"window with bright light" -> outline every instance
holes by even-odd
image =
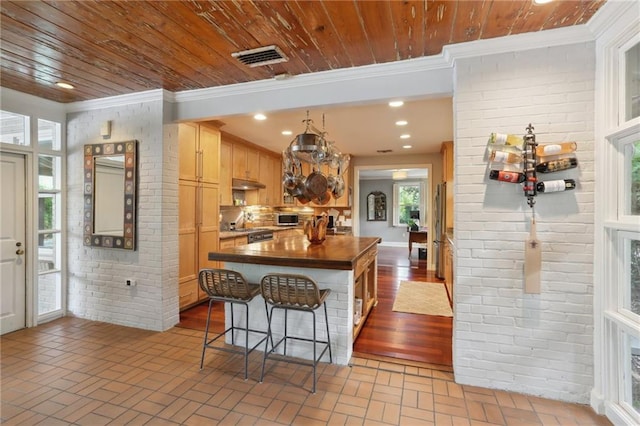
[[[30,117],[22,115],[0,110],[0,142],[9,144],[26,146],[30,145],[29,118]]]
[[[420,227],[424,221],[424,214],[422,206],[424,205],[424,184],[420,182],[405,182],[394,184],[394,201],[393,205],[394,211],[394,226],[410,226],[415,223]]]
[[[62,215],[62,157],[54,154],[40,154],[38,160],[38,314],[45,314],[56,311],[62,308]],[[61,149],[61,127],[59,123],[42,120],[38,120],[38,147],[43,150],[57,151]]]

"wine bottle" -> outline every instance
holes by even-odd
[[[523,138],[519,136],[510,134],[491,133],[489,140],[489,144],[504,145],[517,147],[522,149],[524,142]]]
[[[526,178],[524,173],[515,172],[500,170],[491,170],[489,175],[489,179],[501,181],[505,182],[518,183],[524,182]]]
[[[508,163],[520,163],[523,161],[522,156],[515,153],[508,152],[499,150],[495,150],[490,153],[489,160],[493,162]]]
[[[557,192],[575,189],[576,183],[574,179],[559,179],[561,180],[544,181],[538,182],[536,188],[538,192],[542,192],[546,193],[551,192]]]
[[[548,144],[538,145],[536,148],[536,156],[546,156],[563,154],[567,154],[575,152],[577,148],[576,142],[562,142],[564,143],[552,144]]]
[[[544,162],[536,165],[536,171],[540,173],[548,173],[560,171],[569,169],[577,167],[578,163],[577,159],[573,157],[569,158],[565,158]]]

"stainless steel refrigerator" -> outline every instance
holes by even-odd
[[[436,272],[436,276],[441,279],[444,279],[444,247],[446,235],[446,183],[437,184],[434,204],[435,208],[435,232],[434,249]]]

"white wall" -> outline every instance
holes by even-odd
[[[456,259],[454,339],[454,369],[456,382],[532,394],[554,399],[587,403],[593,382],[593,270],[594,174],[593,159],[594,79],[595,59],[593,42],[539,49],[457,60],[456,66],[454,105],[455,113],[455,227]],[[523,267],[524,241],[528,234],[531,213],[520,185],[490,181],[484,155],[487,139],[491,132],[523,134],[528,123],[533,123],[538,143],[577,141],[579,169],[539,176],[543,180],[576,177],[578,185],[575,191],[538,195],[535,207],[538,237],[542,242],[542,286],[540,294],[523,294]]]
[[[163,128],[163,116],[166,106],[159,95],[158,100],[133,103],[126,105],[72,112],[68,116],[67,134],[68,158],[67,180],[68,186],[68,255],[69,263],[68,292],[68,310],[70,314],[84,318],[154,330],[166,330],[179,322],[177,272],[178,265],[177,214],[177,125],[168,125]],[[112,120],[112,134],[109,141],[138,140],[138,176],[137,251],[128,251],[84,246],[82,237],[83,227],[83,144],[106,142],[100,136],[100,124],[107,120]],[[138,286],[130,288],[124,285],[127,278],[135,279]]]

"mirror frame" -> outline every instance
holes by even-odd
[[[88,246],[130,250],[136,250],[136,208],[137,200],[136,196],[137,160],[137,139],[128,141],[98,144],[84,144],[84,245]],[[95,157],[118,156],[125,156],[124,170],[125,174],[123,193],[124,193],[123,236],[94,234],[94,219]]]
[[[387,211],[386,194],[380,191],[374,191],[369,193],[367,197],[367,221],[387,221]]]

